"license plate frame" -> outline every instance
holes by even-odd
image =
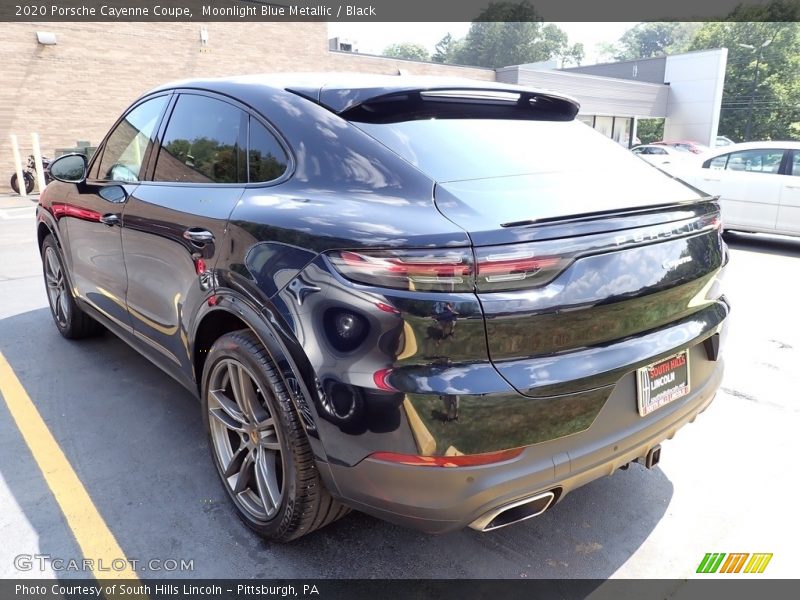
[[[685,349],[636,370],[637,397],[637,409],[640,416],[645,417],[665,406],[689,394],[691,390],[689,359],[689,349]]]

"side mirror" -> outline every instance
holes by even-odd
[[[55,179],[67,183],[72,183],[79,184],[86,180],[88,163],[85,155],[76,153],[64,155],[56,159],[50,164],[49,169],[51,176]]]

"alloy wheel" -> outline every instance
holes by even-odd
[[[265,522],[274,517],[279,510],[283,497],[283,475],[284,467],[280,433],[268,399],[265,395],[271,393],[261,387],[251,372],[241,362],[227,357],[215,365],[210,377],[208,391],[208,409],[212,446],[220,467],[225,484],[229,487],[237,504],[256,521]]]
[[[45,254],[45,278],[49,302],[54,316],[58,324],[61,328],[65,328],[68,324],[70,315],[70,309],[68,296],[69,292],[63,270],[59,259],[53,246],[47,246]]]

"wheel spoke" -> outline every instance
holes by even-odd
[[[61,296],[60,292],[56,291],[54,300],[53,301],[53,308],[57,319],[60,323],[62,321],[61,306],[60,298]]]
[[[259,424],[258,430],[260,437],[258,445],[267,450],[280,452],[281,448],[277,435],[274,418],[270,417]]]
[[[232,391],[237,403],[242,411],[253,424],[259,424],[267,415],[261,406],[251,378],[247,372],[241,365],[233,363],[228,363],[228,372]]]
[[[48,247],[46,254],[48,265],[50,272],[56,279],[60,279],[60,267],[57,260],[55,256],[55,251]]]
[[[58,288],[60,284],[60,280],[47,269],[45,276],[48,287],[53,288]]]
[[[242,445],[234,454],[225,469],[224,474],[225,478],[229,478],[241,470],[242,464],[248,453],[246,446]]]
[[[235,485],[233,490],[235,494],[240,494],[246,490],[251,479],[251,472],[254,461],[252,452],[247,452],[247,453],[239,469]]]
[[[256,480],[259,496],[262,502],[265,512],[269,515],[275,511],[279,505],[281,494],[275,474],[275,467],[276,455],[260,449],[258,452],[255,464],[255,470]]]
[[[233,431],[240,432],[245,432],[246,430],[242,423],[233,417],[223,409],[219,408],[209,410],[209,414],[216,419],[227,428]]]
[[[68,312],[68,307],[66,295],[66,292],[60,291],[58,298],[58,303],[60,308],[60,312],[64,321],[66,321]]]
[[[243,388],[242,381],[243,376],[247,378],[240,366],[230,361],[227,366],[228,376],[233,397],[241,413],[245,416],[247,420],[252,420],[252,414],[250,406],[247,401],[246,392]]]
[[[220,390],[212,390],[210,394],[225,414],[229,416],[231,420],[239,424],[239,426],[235,427],[229,426],[224,420],[223,423],[230,428],[239,431],[241,430],[240,425],[248,422],[244,414],[240,411],[239,407],[235,402],[228,398],[224,391]]]

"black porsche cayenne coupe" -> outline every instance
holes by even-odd
[[[530,88],[465,80],[382,76],[284,75],[185,81],[161,87],[138,99],[115,124],[90,162],[78,154],[58,158],[38,208],[38,237],[52,316],[64,338],[82,338],[109,329],[200,397],[213,462],[242,520],[265,538],[288,541],[330,523],[352,508],[431,533],[467,527],[488,531],[540,514],[577,487],[636,461],[650,467],[659,461],[660,444],[711,404],[723,373],[720,349],[730,308],[718,285],[728,254],[721,237],[718,203],[639,159],[576,119],[577,102]]]

